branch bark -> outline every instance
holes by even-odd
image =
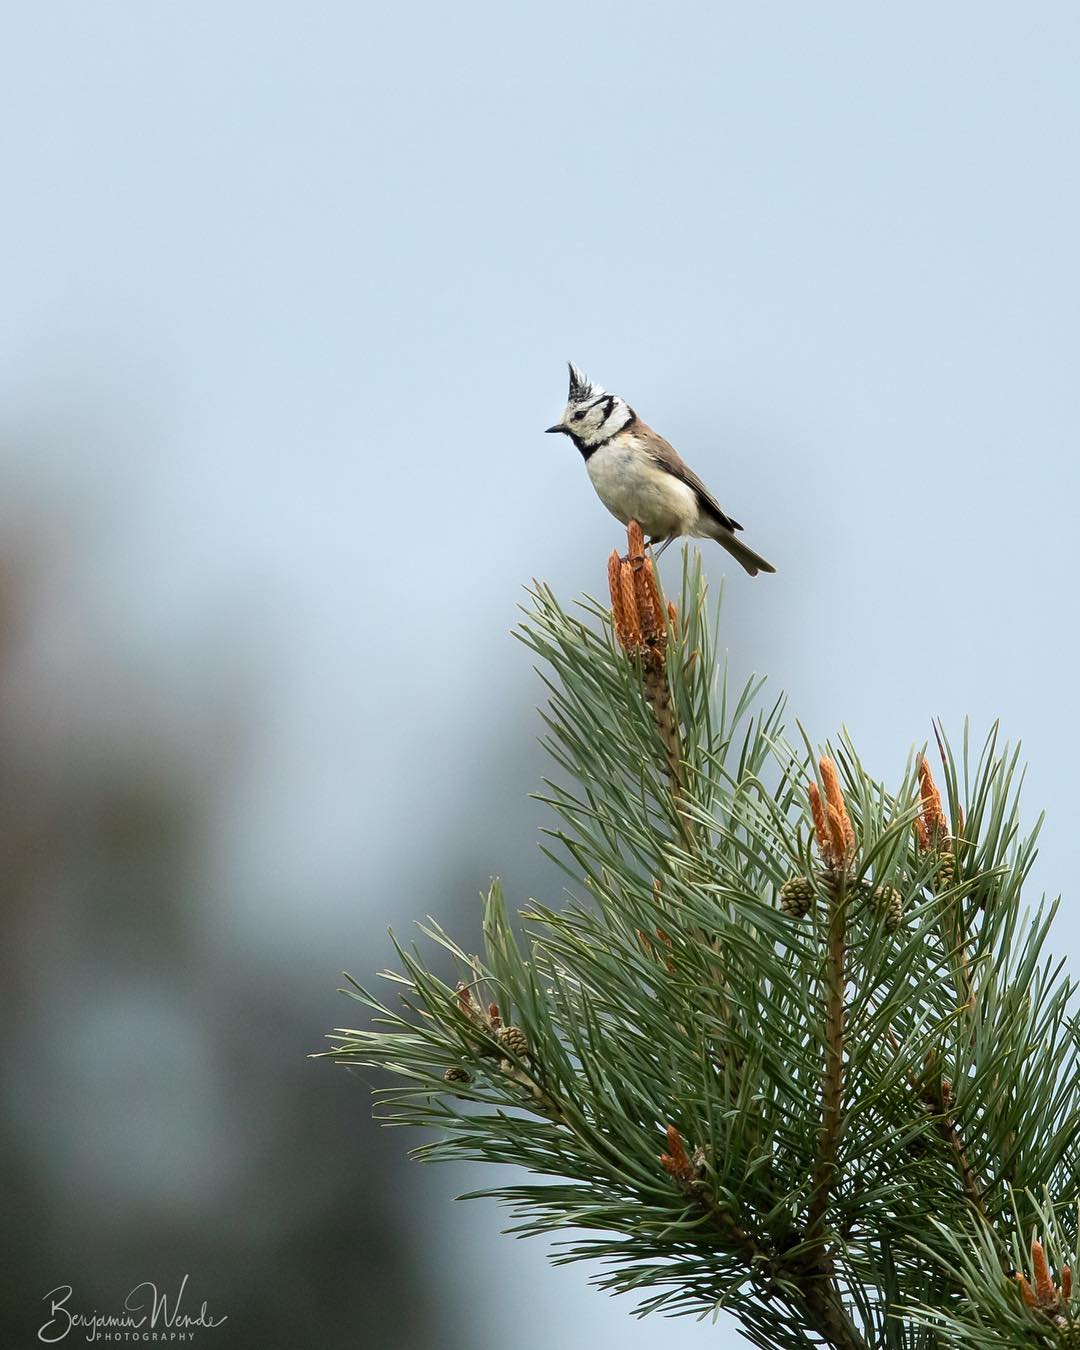
[[[802,1281],[807,1310],[817,1329],[836,1350],[861,1350],[866,1342],[847,1313],[834,1279],[834,1263],[830,1248],[825,1245],[827,1215],[838,1170],[837,1158],[843,1124],[846,939],[848,904],[848,884],[846,871],[839,871],[829,889],[827,944],[824,974],[825,996],[825,1040],[822,1086],[822,1122],[819,1131],[805,1236],[806,1242],[819,1244],[810,1254],[811,1265]]]
[[[846,876],[841,873],[829,891],[830,896],[825,969],[825,1041],[822,1095],[822,1122],[818,1135],[818,1146],[813,1175],[813,1186],[809,1202],[806,1235],[808,1242],[823,1236],[825,1219],[837,1170],[837,1154],[843,1121],[843,1054],[844,1050],[846,933],[848,901]]]

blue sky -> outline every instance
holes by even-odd
[[[766,670],[816,739],[848,724],[868,766],[893,780],[934,716],[984,729],[995,716],[1026,743],[1031,809],[1050,809],[1038,881],[1056,892],[1077,872],[1075,511],[1080,311],[1077,64],[1080,14],[1071,4],[550,4],[56,5],[10,11],[0,55],[3,303],[0,324],[4,522],[60,521],[46,641],[28,659],[28,685],[66,659],[73,614],[128,677],[160,698],[183,729],[239,687],[256,711],[243,755],[218,773],[203,922],[215,942],[295,958],[294,978],[331,989],[344,950],[350,970],[384,964],[383,928],[440,907],[447,857],[471,894],[496,870],[522,891],[561,884],[533,854],[539,687],[509,632],[524,581],[540,575],[564,595],[599,590],[618,528],[595,499],[572,445],[540,434],[564,405],[567,358],[619,393],[677,446],[779,570],[776,578],[728,578],[725,629],[736,671]],[[542,1317],[491,1316],[473,1344],[521,1347],[616,1335],[623,1346],[735,1342],[732,1332],[631,1323],[623,1310],[496,1236],[497,1216],[472,1212],[477,1250]],[[445,1181],[425,1174],[409,1193],[427,1225],[449,1230]],[[1057,945],[1077,957],[1080,927],[1066,905]],[[718,584],[727,558],[713,548],[706,565]]]

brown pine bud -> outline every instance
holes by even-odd
[[[927,759],[923,755],[919,765],[920,794],[922,805],[922,817],[925,829],[920,832],[920,843],[925,836],[927,843],[923,848],[943,848],[949,838],[948,822],[943,807],[940,793],[936,785]]]
[[[659,1155],[659,1161],[666,1171],[676,1180],[684,1185],[696,1179],[696,1169],[686,1151],[685,1145],[677,1128],[669,1124],[666,1131],[668,1152]]]
[[[1054,1304],[1058,1301],[1058,1294],[1050,1275],[1048,1262],[1042,1244],[1033,1238],[1030,1247],[1036,1295],[1040,1302],[1045,1305]]]
[[[849,817],[835,764],[831,759],[824,757],[818,763],[829,806],[835,811],[838,818],[841,842],[838,851],[844,862],[849,861],[855,854],[855,839],[853,827]]]
[[[472,1075],[464,1068],[460,1066],[451,1066],[446,1069],[443,1076],[445,1082],[449,1084],[456,1083],[466,1084],[472,1082]]]
[[[640,654],[643,644],[641,621],[638,609],[633,570],[629,562],[622,562],[620,573],[620,584],[622,599],[622,608],[625,619],[627,636],[623,646],[628,655],[634,656]]]
[[[613,626],[617,640],[624,651],[628,649],[629,641],[629,624],[625,609],[625,603],[622,585],[622,561],[616,550],[613,550],[608,561],[608,574]]]
[[[831,836],[823,802],[816,782],[810,782],[808,789],[808,793],[814,825],[814,831],[818,849],[824,861],[828,864],[831,853]]]
[[[617,640],[629,657],[646,655],[650,666],[661,667],[667,640],[667,621],[678,622],[673,607],[665,608],[661,600],[652,560],[645,554],[643,533],[637,522],[631,521],[628,526],[628,554],[622,560],[614,550],[608,561],[608,577],[612,608],[612,621]]]
[[[643,640],[647,647],[662,652],[666,642],[667,634],[665,609],[662,605],[651,558],[644,557],[639,568],[632,563],[638,611]]]
[[[848,851],[845,824],[845,819],[838,808],[830,802],[827,807],[828,823],[832,860],[832,867],[841,868],[847,863]]]

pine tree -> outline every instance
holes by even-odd
[[[821,750],[785,733],[783,700],[763,704],[760,679],[730,694],[696,556],[685,555],[680,606],[665,605],[638,529],[630,525],[628,556],[609,560],[610,610],[586,600],[580,616],[566,612],[546,586],[535,584],[520,636],[547,668],[546,744],[562,775],[542,796],[558,818],[547,851],[574,888],[562,909],[534,904],[513,923],[497,883],[486,898],[482,955],[470,955],[433,921],[421,926],[432,955],[398,946],[397,1000],[382,1000],[356,984],[347,992],[375,1013],[372,1029],[338,1029],[329,1055],[341,1063],[384,1067],[397,1081],[379,1092],[383,1115],[438,1132],[415,1156],[516,1164],[546,1180],[487,1191],[512,1207],[516,1234],[574,1234],[554,1260],[600,1259],[600,1287],[636,1295],[639,1313],[702,1314],[729,1308],[752,1343],[765,1347],[883,1348],[1080,1346],[1080,1312],[1071,1296],[1080,1185],[1080,1082],[1071,984],[1044,947],[1056,904],[1023,905],[1037,832],[1020,826],[1018,754],[993,731],[977,750],[965,730],[957,752],[936,725],[943,794],[924,753],[913,753],[894,788],[870,776],[845,734]],[[439,977],[449,953],[457,981]]]

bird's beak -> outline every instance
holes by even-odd
[[[545,428],[545,434],[556,433],[566,433],[566,428],[561,423]]]

